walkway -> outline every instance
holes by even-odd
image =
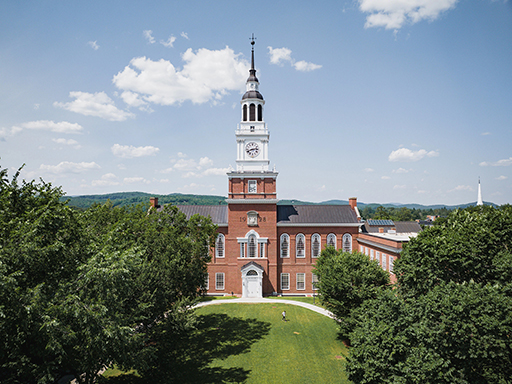
[[[239,298],[235,299],[213,300],[210,301],[202,302],[196,305],[196,307],[202,307],[202,306],[219,304],[234,303],[258,304],[263,303],[281,303],[299,306],[313,311],[323,315],[334,319],[334,315],[329,311],[323,308],[307,303],[299,301],[282,299],[262,298]]]

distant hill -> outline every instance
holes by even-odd
[[[205,195],[183,194],[175,193],[167,195],[159,195],[142,192],[121,192],[99,195],[68,196],[61,199],[68,200],[68,205],[82,209],[85,209],[96,203],[103,204],[109,199],[114,206],[122,206],[142,204],[149,204],[150,197],[157,197],[159,200],[159,204],[207,205],[227,204],[225,196]],[[358,208],[361,209],[368,206],[374,209],[381,205],[387,208],[398,208],[405,207],[411,209],[440,209],[445,208],[450,209],[463,208],[476,205],[476,202],[451,206],[445,205],[432,205],[410,204],[388,203],[384,204],[376,203],[366,203],[358,202]],[[318,203],[296,200],[279,200],[278,205],[348,205],[348,200],[330,200]],[[484,202],[487,205],[495,205],[494,203]]]

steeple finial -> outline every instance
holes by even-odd
[[[254,33],[253,33],[250,39],[252,48],[251,49],[251,62],[250,75],[247,81],[254,81],[258,82],[258,80],[256,76],[256,71],[254,67],[254,47],[256,38],[254,37]]]
[[[481,189],[480,181],[480,177],[479,176],[478,185],[478,189],[477,202],[477,206],[482,206],[483,204]]]

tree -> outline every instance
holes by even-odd
[[[340,336],[348,340],[349,333],[354,329],[357,309],[366,301],[376,297],[378,292],[386,287],[389,283],[389,274],[381,268],[376,261],[370,261],[366,255],[358,252],[350,253],[336,250],[332,247],[327,247],[321,254],[317,261],[315,274],[320,278],[318,285],[322,301],[325,305],[336,317],[340,323]]]
[[[353,347],[347,360],[347,372],[351,381],[360,384],[403,383],[458,383],[463,384],[512,383],[512,353],[510,349],[512,330],[512,298],[504,294],[502,287],[473,283],[459,284],[451,282],[440,284],[416,300],[407,300],[393,292],[385,292],[376,300],[368,302],[360,312],[360,326],[350,335]]]
[[[396,290],[381,293],[376,299],[367,301],[357,314],[357,327],[350,336],[353,346],[346,368],[350,379],[357,383],[512,383],[512,292],[510,280],[512,276],[512,210],[509,205],[498,208],[478,207],[455,211],[432,228],[424,231],[405,248],[395,266],[398,282]]]
[[[433,227],[421,232],[418,236],[410,241],[395,264],[395,271],[400,289],[404,293],[414,295],[426,293],[441,281],[467,282],[472,281],[483,283],[500,284],[509,285],[512,280],[512,206],[506,205],[499,208],[488,206],[477,207],[454,211],[445,219],[436,221]]]

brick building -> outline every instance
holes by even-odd
[[[189,217],[195,214],[211,217],[214,223],[218,225],[218,235],[208,270],[207,290],[209,295],[235,295],[245,297],[259,297],[271,295],[310,295],[314,293],[316,277],[313,272],[315,262],[322,249],[328,245],[347,251],[357,250],[357,239],[362,225],[357,207],[357,198],[349,198],[349,205],[278,205],[277,192],[277,170],[270,168],[269,151],[270,134],[264,119],[264,99],[259,90],[259,84],[254,67],[254,46],[251,52],[251,67],[246,84],[246,92],[241,99],[241,120],[235,133],[237,153],[236,168],[228,172],[228,205],[202,206],[177,205],[179,209]],[[158,206],[157,200],[153,198],[151,205]]]

